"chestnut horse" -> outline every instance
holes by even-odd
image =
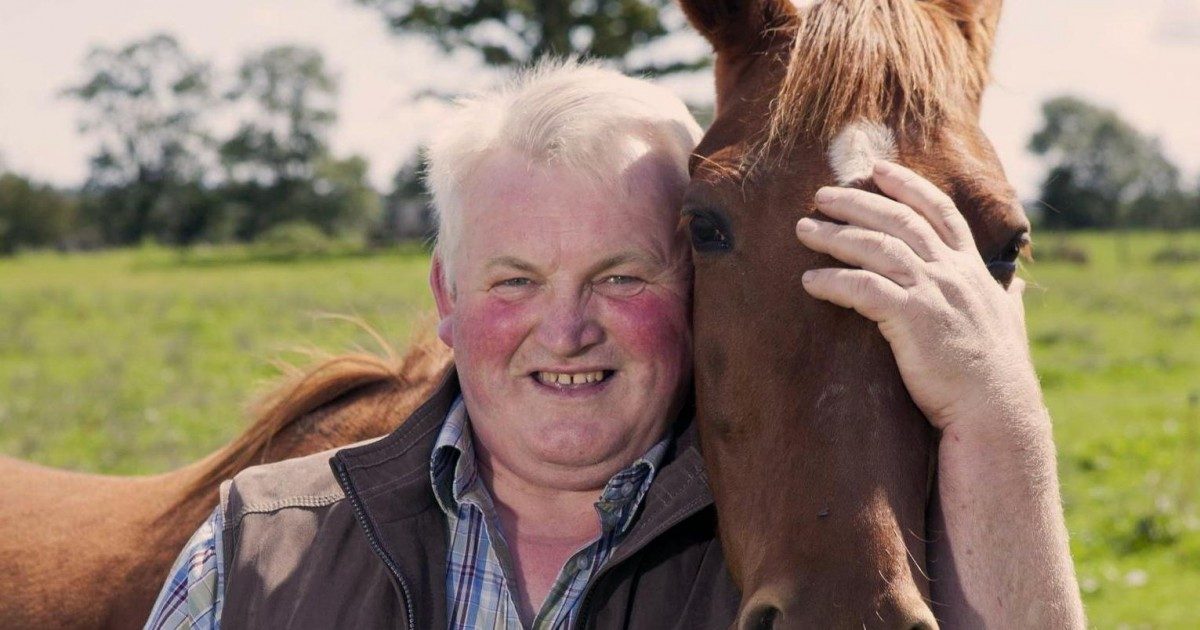
[[[799,280],[805,270],[839,264],[798,245],[793,231],[799,218],[816,212],[812,199],[819,186],[842,184],[874,189],[868,181],[875,161],[887,158],[907,165],[949,193],[970,224],[980,252],[996,279],[1007,286],[1015,272],[1018,253],[1028,242],[1026,218],[978,121],[1001,0],[682,0],[687,16],[715,48],[716,118],[696,151],[683,214],[690,225],[695,264],[694,326],[697,405],[702,448],[717,506],[721,539],[731,574],[742,593],[740,628],[882,627],[931,628],[938,626],[930,604],[946,593],[928,582],[927,568],[944,577],[950,569],[926,558],[927,524],[936,436],[907,394],[888,346],[875,325],[852,312],[808,297]]]
[[[0,457],[0,606],[0,628],[142,628],[177,555],[187,540],[216,505],[218,484],[248,466],[301,456],[383,435],[395,429],[434,389],[450,365],[450,351],[433,338],[416,342],[404,357],[359,354],[334,357],[284,383],[257,406],[251,426],[227,446],[192,465],[166,474],[142,477],[117,477],[63,471]]]

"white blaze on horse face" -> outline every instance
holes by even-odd
[[[859,121],[848,126],[835,137],[828,150],[828,158],[839,185],[846,186],[869,179],[877,162],[883,160],[895,160],[897,155],[895,137],[891,129],[881,124],[867,121]]]

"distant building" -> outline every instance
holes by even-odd
[[[393,191],[383,199],[383,217],[381,229],[376,240],[385,243],[431,239],[436,232],[436,219],[432,205],[432,200],[424,185],[420,173],[419,165],[423,162],[419,156],[415,156],[398,170],[393,179]]]
[[[437,229],[437,219],[433,214],[433,207],[427,195],[423,193],[416,197],[403,196],[393,193],[384,199],[383,222],[378,235],[379,241],[392,242],[431,239]]]

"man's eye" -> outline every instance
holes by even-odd
[[[518,277],[516,278],[511,278],[502,280],[495,285],[498,287],[506,287],[515,288],[524,287],[530,285],[532,281],[528,278]]]
[[[612,275],[604,278],[599,282],[598,290],[607,295],[620,297],[631,296],[640,292],[646,285],[645,281],[639,277],[627,275]]]

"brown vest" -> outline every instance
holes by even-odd
[[[386,628],[433,629],[446,627],[445,559],[447,551],[447,522],[433,495],[428,467],[434,442],[459,386],[453,373],[435,394],[391,435],[361,445],[247,469],[221,486],[221,506],[225,515],[223,556],[226,575],[222,624],[225,628]],[[690,421],[682,424],[628,535],[586,588],[575,628],[729,628],[741,597],[727,574],[716,532],[715,512]]]

